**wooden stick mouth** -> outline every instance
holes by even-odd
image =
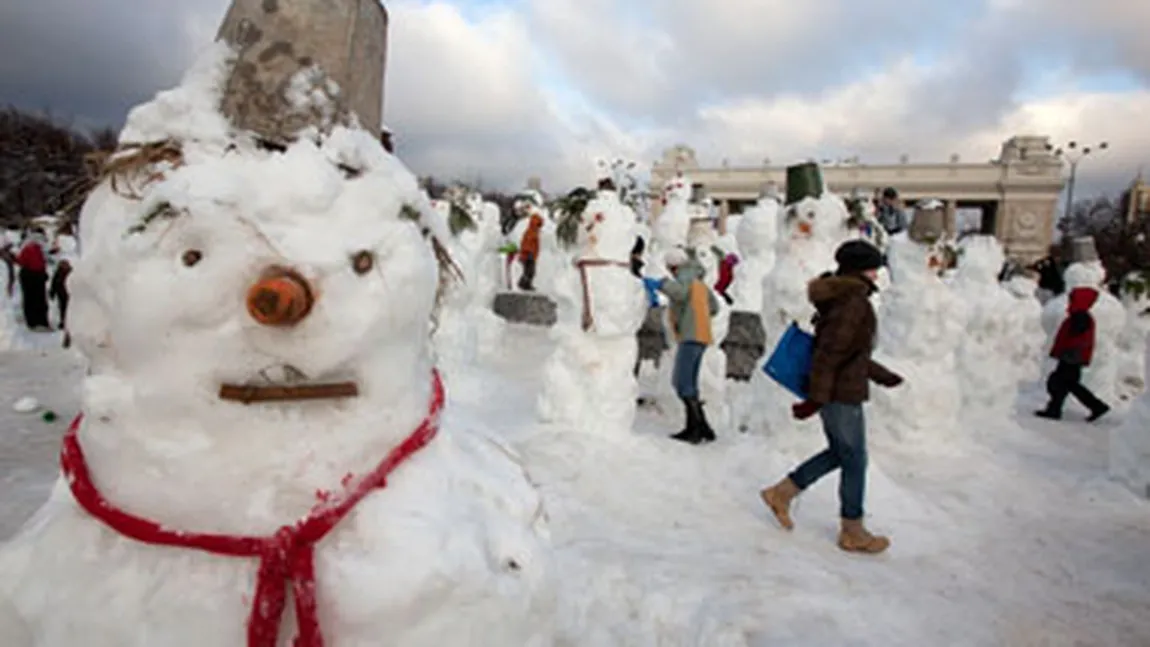
[[[297,385],[246,385],[224,384],[220,386],[219,395],[220,400],[236,402],[247,405],[252,403],[285,402],[353,398],[359,395],[357,382],[341,382],[336,383]]]

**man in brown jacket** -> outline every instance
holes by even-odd
[[[875,277],[884,260],[880,251],[865,241],[855,240],[843,244],[836,252],[837,271],[814,280],[808,285],[808,297],[816,309],[814,347],[807,400],[793,406],[794,416],[801,421],[820,413],[829,448],[805,462],[777,484],[762,491],[760,495],[785,529],[793,529],[789,505],[798,494],[834,469],[841,469],[839,493],[841,522],[838,544],[843,550],[879,554],[891,544],[888,538],[870,534],[863,525],[863,507],[867,458],[863,404],[869,397],[869,380],[890,388],[902,383],[903,379],[871,359],[878,319],[868,297],[875,291]]]

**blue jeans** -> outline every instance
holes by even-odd
[[[699,398],[698,379],[702,358],[706,349],[705,345],[697,342],[687,341],[679,344],[676,353],[672,377],[672,384],[681,399]]]
[[[839,490],[840,510],[842,519],[855,520],[863,518],[863,506],[867,460],[865,419],[862,404],[829,403],[821,408],[820,413],[829,447],[801,465],[788,476],[800,490],[804,490],[825,475],[836,469],[841,469]]]

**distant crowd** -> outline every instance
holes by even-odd
[[[0,256],[7,269],[6,293],[9,299],[19,298],[23,324],[29,331],[41,333],[64,329],[69,297],[67,286],[67,279],[72,270],[72,263],[70,259],[71,245],[65,241],[75,241],[70,224],[66,224],[56,232],[51,242],[43,229],[35,227],[24,230],[18,242],[6,238],[0,250]],[[57,326],[51,325],[50,306],[54,300],[57,311]]]

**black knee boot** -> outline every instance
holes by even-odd
[[[699,426],[697,418],[697,410],[692,403],[698,400],[690,398],[682,398],[684,406],[686,423],[684,429],[680,432],[670,437],[673,439],[694,444],[700,443],[699,432]]]
[[[697,435],[700,442],[705,443],[713,442],[717,437],[708,422],[705,415],[703,404],[699,399],[693,399],[693,405],[696,411],[695,418],[698,428]]]

